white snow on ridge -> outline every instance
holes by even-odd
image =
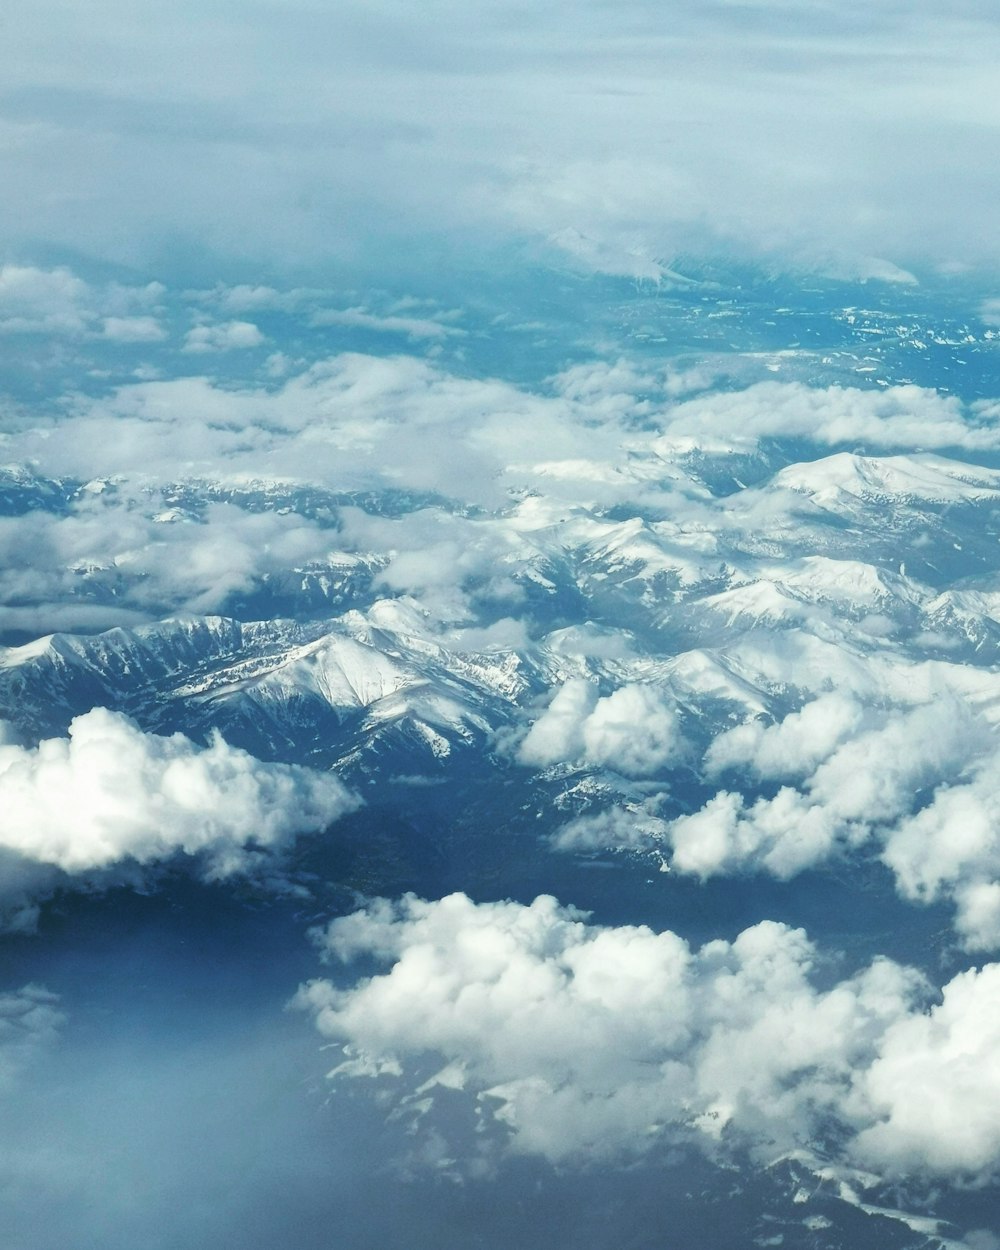
[[[51,650],[53,635],[49,634],[22,645],[10,647],[0,647],[0,667],[15,668],[32,660],[45,655]]]
[[[975,466],[927,453],[879,457],[864,456],[843,452],[819,460],[796,464],[779,471],[764,489],[783,488],[806,494],[822,505],[837,505],[849,497],[867,501],[923,502],[944,504],[975,503],[1000,495],[1000,471]]]
[[[789,594],[776,581],[760,580],[747,583],[707,597],[700,601],[699,606],[719,614],[724,618],[727,628],[754,628],[762,626],[785,626],[807,622],[817,625],[815,610]]]

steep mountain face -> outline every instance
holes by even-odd
[[[23,465],[0,465],[0,516],[18,516],[36,509],[51,512],[63,512],[79,489],[79,484],[46,478],[35,473],[30,467]]]
[[[119,629],[90,638],[60,635],[4,653],[0,684],[5,708],[17,710],[19,725],[39,738],[64,732],[71,718],[97,705],[127,712],[148,730],[166,732],[178,729],[200,738],[212,729],[268,758],[322,757],[328,764],[383,735],[406,731],[434,755],[448,754],[451,740],[470,743],[489,729],[483,709],[497,701],[496,683],[515,685],[497,665],[459,663],[453,676],[448,654],[439,648],[405,649],[405,642],[383,634],[380,647],[349,632],[349,626],[368,623],[349,619],[308,627],[280,621],[245,624],[219,617],[169,621],[131,631]]]

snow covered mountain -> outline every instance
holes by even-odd
[[[759,379],[760,360],[741,360],[744,379],[655,370],[642,360],[573,366],[531,387],[452,374],[427,361],[349,354],[267,387],[129,383],[115,394],[108,465],[91,453],[108,413],[84,399],[48,429],[27,423],[0,478],[0,797],[15,816],[0,826],[0,917],[12,941],[64,914],[133,906],[234,907],[298,950],[310,925],[329,965],[305,964],[298,1004],[342,1051],[335,1080],[372,1077],[377,1099],[426,1155],[402,1161],[416,1176],[436,1148],[442,1173],[471,1186],[523,1151],[560,1169],[584,1152],[662,1173],[668,1157],[713,1193],[704,1213],[796,1246],[935,1245],[953,1225],[891,1189],[896,1170],[919,1148],[929,1185],[971,1175],[987,1186],[996,1146],[987,1124],[958,1162],[909,1121],[893,1085],[904,1037],[959,1112],[973,1096],[919,1031],[932,1019],[964,1038],[989,995],[1000,931],[1000,443],[988,408],[915,387],[834,384],[807,354],[788,359],[816,381]],[[524,1033],[508,1032],[507,967],[541,992]],[[730,1061],[735,1033],[763,1039],[743,1066]],[[722,1197],[716,1168],[732,1168],[746,1187]],[[774,1044],[794,1023],[802,1051]],[[599,1044],[577,1055],[572,1038],[594,1034]]]

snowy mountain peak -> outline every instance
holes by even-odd
[[[922,502],[940,504],[972,503],[1000,494],[1000,471],[969,465],[932,454],[920,454],[873,457],[843,452],[819,460],[793,465],[779,471],[772,480],[772,486],[796,491],[808,495],[821,505],[836,504],[846,496],[868,501]]]

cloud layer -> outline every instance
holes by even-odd
[[[682,754],[684,745],[676,712],[663,692],[651,686],[629,684],[601,698],[595,686],[584,679],[572,679],[558,689],[544,712],[532,725],[517,751],[517,759],[524,764],[539,767],[555,764],[580,762],[592,767],[612,769],[632,778],[658,773]]]
[[[710,749],[711,764],[740,762],[759,777],[781,779],[807,774],[801,790],[784,785],[773,798],[760,797],[748,808],[738,793],[720,791],[700,813],[674,821],[670,834],[676,867],[705,876],[749,863],[787,877],[827,857],[837,843],[848,846],[864,843],[875,827],[890,824],[909,812],[920,789],[934,786],[958,776],[981,747],[981,730],[959,704],[944,704],[878,717],[874,726],[846,738],[852,721],[864,721],[863,712],[841,699],[829,698],[758,734],[748,725],[726,732]],[[790,736],[797,744],[784,758],[776,753]],[[822,751],[813,769],[808,765]]]
[[[748,721],[722,733],[711,743],[703,764],[708,778],[742,773],[744,790],[721,790],[695,813],[676,818],[654,834],[672,847],[671,867],[704,878],[722,873],[761,870],[782,878],[874,842],[904,898],[927,903],[948,896],[957,904],[956,929],[970,949],[996,949],[1000,944],[1000,840],[997,835],[1000,795],[996,782],[1000,757],[995,731],[960,700],[942,693],[934,704],[907,709],[873,709],[845,695],[823,695],[777,722]],[[768,782],[784,782],[775,794],[746,799]]]
[[[408,896],[397,904],[382,901],[332,923],[322,936],[323,951],[341,961],[374,960],[382,969],[351,984],[319,980],[301,988],[297,1003],[312,1012],[323,1035],[346,1048],[335,1078],[380,1077],[383,1094],[415,1121],[432,1113],[435,1098],[462,1091],[490,1141],[499,1125],[508,1149],[561,1161],[622,1160],[678,1140],[749,1146],[764,1158],[825,1142],[843,1162],[872,1163],[887,1171],[986,1177],[999,1162],[1000,1012],[996,991],[998,965],[960,974],[944,988],[943,1002],[925,1008],[929,990],[917,973],[882,959],[839,983],[818,976],[816,953],[802,932],[770,921],[694,950],[676,934],[632,926],[602,927],[546,896],[527,906],[510,902],[476,904],[460,894],[434,902]]]
[[[401,266],[417,240],[449,238],[457,247],[547,239],[582,264],[613,273],[659,277],[679,252],[741,253],[896,279],[910,262],[996,260],[991,208],[996,199],[997,119],[988,103],[998,35],[993,9],[975,0],[945,10],[927,3],[883,6],[876,17],[860,5],[704,3],[684,0],[668,8],[641,0],[616,7],[558,4],[526,16],[509,5],[434,3],[412,12],[348,2],[329,10],[308,1],[256,7],[251,17],[231,1],[215,6],[210,17],[188,0],[137,25],[120,4],[86,18],[58,0],[45,0],[12,19],[5,41],[7,87],[0,102],[12,209],[0,223],[15,249],[37,241],[133,264],[165,251],[168,241],[244,262],[248,273],[268,262],[300,267],[393,255]]]
[[[69,874],[83,874],[125,862],[147,864],[181,853],[199,858],[209,879],[251,870],[265,852],[280,850],[297,833],[321,830],[357,803],[335,777],[296,766],[264,763],[216,738],[205,748],[178,734],[168,737],[143,733],[129,718],[99,707],[72,721],[68,737],[48,739],[31,749],[9,741],[0,748],[0,849],[32,866],[48,867]],[[16,870],[5,884],[16,891],[23,884]]]

